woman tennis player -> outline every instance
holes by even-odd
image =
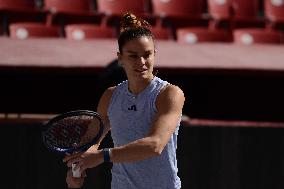
[[[83,172],[88,168],[93,168],[104,162],[113,162],[111,189],[181,189],[181,181],[177,174],[178,170],[176,156],[177,138],[183,106],[185,98],[182,90],[178,87],[160,79],[153,74],[155,51],[154,37],[147,22],[127,12],[122,18],[121,23],[121,32],[118,39],[119,51],[117,54],[118,60],[124,68],[128,79],[117,86],[108,88],[101,97],[97,110],[101,116],[105,127],[104,136],[111,128],[111,134],[114,144],[114,148],[98,150],[98,144],[93,146],[87,152],[69,155],[64,158],[64,162],[70,167],[73,163],[77,163],[76,168]],[[74,178],[69,170],[66,180],[69,187],[74,188],[82,186],[84,177],[80,178]]]

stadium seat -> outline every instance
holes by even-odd
[[[174,38],[172,30],[169,28],[157,27],[153,27],[151,30],[155,37],[155,39],[160,40],[173,40]]]
[[[88,24],[71,24],[65,26],[66,36],[67,39],[76,40],[92,39],[99,38],[114,38],[118,35],[116,35],[116,30],[113,28],[109,27],[92,25]]]
[[[104,22],[107,25],[111,25],[117,28],[118,28],[120,20],[121,15],[122,15],[126,12],[130,12],[141,18],[145,19],[146,20],[153,26],[152,31],[157,39],[170,39],[172,38],[172,34],[170,30],[171,29],[160,27],[160,24],[154,25],[157,23],[155,18],[150,12],[150,1],[148,0],[135,0],[137,1],[129,0],[116,0],[110,1],[102,0],[98,0],[97,3],[98,8],[98,12],[103,13],[105,16],[106,14]]]
[[[231,1],[227,0],[208,0],[208,11],[210,15],[211,16],[216,20],[229,20],[231,17],[232,16]]]
[[[130,12],[146,20],[151,24],[153,24],[154,20],[149,11],[149,0],[101,0],[97,0],[97,11],[100,13],[105,15],[103,22],[104,23],[108,25],[111,25],[118,28],[120,20],[120,17],[126,12]]]
[[[129,12],[129,11],[136,15],[142,15],[146,13],[149,13],[149,5],[148,0],[134,0],[136,1],[130,0],[109,0],[111,1],[103,0],[97,0],[97,3],[98,11],[107,15],[121,15],[125,13],[125,12]]]
[[[33,23],[14,23],[9,26],[10,32],[10,37],[13,39],[22,39],[35,38],[54,37],[59,37],[60,35],[59,28],[54,26],[46,26],[45,24]]]
[[[8,29],[10,23],[21,22],[40,22],[44,23],[46,19],[46,12],[40,10],[34,0],[0,0],[0,14],[1,24],[3,28],[3,32],[2,34],[8,35],[9,31],[9,27]]]
[[[181,28],[177,30],[177,40],[179,43],[183,43],[192,44],[203,42],[227,42],[231,41],[231,36],[229,32],[225,30],[214,30],[203,28]]]
[[[81,13],[87,13],[92,10],[91,9],[89,2],[90,1],[82,0],[68,0],[68,2],[60,0],[45,0],[44,8],[51,10],[53,12],[68,12],[72,13],[76,12]]]
[[[209,14],[212,18],[211,26],[212,25],[214,25],[214,27],[221,27],[222,23],[225,23],[225,27],[229,27],[231,29],[245,27],[264,27],[265,23],[264,19],[259,17],[259,1],[257,0],[208,0],[208,10]]]
[[[94,9],[94,5],[91,3],[94,1],[88,0],[67,0],[69,1],[63,0],[44,0],[44,9],[48,11],[50,14],[49,13],[48,25],[57,24],[59,24],[62,28],[63,29],[66,24],[82,23],[96,23],[96,24],[100,23],[102,15],[96,13]]]
[[[152,0],[153,13],[157,15],[159,15],[163,17],[166,16],[180,16],[184,17],[197,16],[197,15],[201,16],[203,13],[203,1],[201,0]]]
[[[276,27],[277,24],[284,25],[284,1],[282,0],[265,0],[265,7],[264,5],[265,12],[265,16],[270,22],[270,27]]]
[[[204,1],[202,0],[151,0],[152,3],[153,15],[163,20],[163,25],[169,26],[174,28],[174,30],[180,27],[195,26],[204,26],[208,24],[206,17],[204,15]]]
[[[277,31],[268,30],[260,29],[237,29],[233,31],[234,41],[237,44],[251,45],[257,43],[261,43],[278,44],[282,42],[283,37],[281,33]]]
[[[29,10],[33,10],[35,6],[35,1],[31,0],[0,0],[0,5],[1,9],[14,9]]]

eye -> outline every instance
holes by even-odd
[[[153,53],[148,53],[144,55],[145,60],[146,59],[149,58],[152,54]]]
[[[134,54],[128,56],[131,58],[136,59],[138,56]]]

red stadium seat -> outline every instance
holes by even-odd
[[[192,44],[203,42],[229,42],[231,39],[231,34],[224,30],[211,30],[204,28],[181,28],[177,30],[177,41],[181,43],[185,43]]]
[[[208,11],[211,16],[212,16],[213,20],[212,24],[216,26],[217,26],[223,21],[227,22],[231,28],[232,29],[236,27],[264,27],[265,25],[264,19],[260,18],[259,15],[259,5],[258,0],[208,0]]]
[[[262,29],[236,29],[233,33],[234,38],[234,42],[238,44],[251,45],[251,44],[260,43],[278,44],[282,42],[283,37],[281,33],[277,31],[266,30]]]
[[[11,24],[9,28],[10,30],[10,37],[14,39],[21,39],[34,38],[53,37],[59,37],[60,35],[59,28],[54,26],[47,26],[43,24],[35,23],[14,23],[16,24]]]
[[[121,15],[125,13],[125,12],[129,12],[129,11],[136,15],[142,15],[146,13],[149,13],[149,5],[148,0],[134,0],[136,1],[130,0],[97,0],[97,3],[98,11],[107,15]]]
[[[67,39],[76,40],[92,39],[97,38],[114,38],[118,35],[116,35],[116,31],[114,28],[103,26],[99,26],[87,24],[70,24],[72,25],[67,25],[65,26],[66,36]]]
[[[208,10],[209,14],[214,18],[212,19],[219,20],[228,20],[230,19],[232,15],[232,11],[231,8],[232,8],[231,4],[231,0],[208,0]]]
[[[100,13],[105,15],[104,20],[103,22],[109,25],[111,25],[117,27],[119,26],[120,19],[123,14],[127,12],[130,12],[148,21],[152,24],[154,20],[151,16],[149,10],[149,0],[97,0],[97,11]]]
[[[235,19],[246,19],[250,20],[250,19],[254,20],[254,19],[258,18],[259,10],[259,1],[257,0],[232,0],[232,6],[233,12],[232,12]]]
[[[152,25],[151,30],[155,37],[155,39],[162,40],[174,40],[174,33],[172,29],[173,28],[167,27],[163,27],[162,24],[161,20],[158,20],[158,22],[156,22],[155,26],[153,26]]]
[[[154,26],[151,30],[155,37],[155,39],[160,40],[173,40],[174,38],[173,34],[170,28],[155,27]]]
[[[94,7],[91,0],[44,0],[44,9],[50,12],[50,17],[48,21],[48,24],[60,24],[63,28],[65,24],[78,23],[100,23],[101,19],[101,15],[97,14],[94,10]]]
[[[1,24],[3,28],[3,33],[8,35],[9,29],[8,27],[10,23],[19,22],[31,22],[29,21],[36,22],[45,22],[46,16],[46,12],[39,10],[34,0],[0,0],[0,14]]]
[[[105,15],[105,19],[102,24],[111,25],[117,28],[119,27],[119,25],[120,19],[123,14],[127,12],[131,12],[137,16],[146,20],[152,25],[156,24],[155,23],[155,17],[150,14],[150,0],[114,0],[110,1],[104,0],[97,0],[97,2],[98,12],[103,14]],[[160,23],[152,28],[152,31],[157,39],[171,39],[172,37],[172,33],[169,29],[160,27]]]
[[[87,13],[91,11],[91,8],[88,0],[70,0],[66,1],[58,0],[45,0],[45,4],[44,5],[45,9],[48,9],[52,11],[53,12],[68,12],[72,13],[76,12],[81,13]]]
[[[166,16],[177,16],[188,17],[193,16],[193,17],[197,16],[201,16],[203,13],[203,11],[204,5],[202,0],[152,0],[153,13],[157,15],[159,15],[163,17]]]
[[[273,27],[277,24],[284,24],[284,1],[282,0],[265,0],[265,15],[267,19],[271,22],[271,26]]]
[[[32,11],[35,7],[35,1],[33,0],[0,0],[0,9],[9,9],[9,10],[13,9],[26,10],[30,10]]]
[[[227,41],[227,35],[223,36],[225,32],[217,30],[208,30],[207,27],[208,21],[204,15],[204,0],[152,0],[153,14],[160,17],[163,22],[162,26],[168,26],[173,29],[177,33],[174,37],[180,42],[190,43],[194,43],[206,41]],[[202,28],[199,26],[205,26]]]
[[[163,20],[163,25],[169,25],[175,29],[180,27],[193,26],[203,26],[207,25],[207,19],[205,19],[204,14],[204,1],[202,0],[152,0],[152,4],[153,14]]]

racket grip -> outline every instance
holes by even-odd
[[[72,166],[72,171],[73,177],[78,178],[80,178],[81,177],[81,173],[79,167],[76,171],[75,168],[76,163],[73,163]]]

